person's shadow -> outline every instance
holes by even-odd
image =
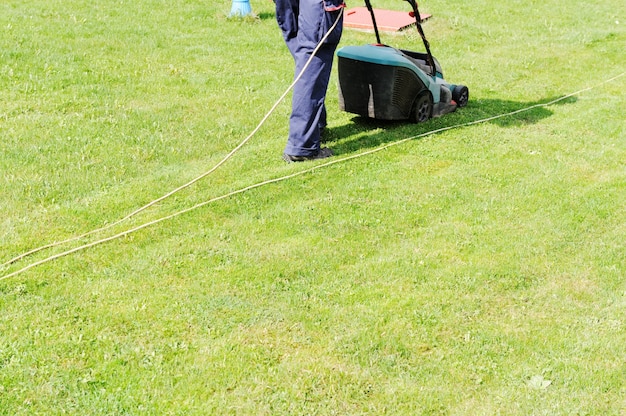
[[[559,100],[560,96],[534,102],[519,102],[496,99],[470,99],[467,106],[452,113],[417,124],[406,121],[391,121],[377,120],[356,115],[352,118],[352,122],[341,126],[327,128],[324,135],[324,144],[332,149],[336,155],[352,153],[360,149],[377,147],[386,143],[397,141],[410,137],[419,137],[429,132],[478,122],[493,123],[504,128],[513,127],[536,123],[554,114],[548,107],[541,104],[562,105],[577,102],[577,97],[569,97]],[[354,137],[353,139],[342,141],[346,137]]]

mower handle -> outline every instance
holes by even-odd
[[[421,17],[416,0],[406,0],[411,6],[413,10],[413,14],[416,20],[416,26],[425,46],[427,54],[428,59],[428,63],[431,67],[431,73],[436,75],[436,67],[434,59],[431,52],[429,43],[426,38],[421,25]],[[374,12],[370,0],[364,0],[367,8],[371,16],[376,38],[378,44],[381,44],[380,36],[376,22]]]
[[[381,44],[380,36],[376,22],[374,13],[370,0],[365,0],[366,7],[368,10],[371,16],[376,38],[378,44]]]
[[[406,0],[412,7],[414,16],[416,20],[416,26],[420,35],[422,39],[427,53],[429,64],[431,67],[432,75],[436,74],[436,67],[434,59],[430,50],[430,46],[428,40],[427,40],[421,25],[421,17],[416,0]]]

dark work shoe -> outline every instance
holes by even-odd
[[[285,153],[283,154],[283,158],[287,163],[296,162],[300,162],[310,160],[322,159],[327,158],[332,156],[334,154],[330,148],[321,148],[318,152],[310,156],[301,156],[289,155]]]

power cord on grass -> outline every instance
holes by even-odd
[[[249,135],[212,168],[199,176],[128,214],[124,217],[114,222],[83,234],[60,241],[41,246],[21,254],[3,263],[0,267],[6,267],[31,255],[46,249],[52,248],[75,241],[83,239],[91,235],[105,231],[129,219],[153,206],[179,192],[187,188],[211,174],[224,164],[254,136],[265,123],[278,106],[301,78],[315,56],[330,34],[337,26],[343,14],[343,9],[342,7],[334,23],[317,45],[313,52],[300,72],[289,86]]]
[[[342,158],[335,159],[316,165],[304,170],[277,178],[264,181],[230,192],[195,205],[191,207],[143,224],[109,237],[105,238],[53,255],[24,267],[7,275],[0,277],[0,281],[16,276],[38,266],[68,255],[123,237],[148,227],[173,218],[220,200],[260,187],[294,178],[329,166],[365,156],[417,139],[455,129],[462,128],[484,123],[498,119],[511,116],[538,108],[547,107],[572,97],[614,81],[624,76],[626,72],[600,83],[560,97],[545,103],[536,104],[510,112],[477,120],[437,129],[413,136],[366,151]]]

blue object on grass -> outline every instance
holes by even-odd
[[[232,3],[231,11],[229,16],[233,17],[234,16],[239,16],[243,17],[252,13],[251,5],[249,0],[233,0]]]

